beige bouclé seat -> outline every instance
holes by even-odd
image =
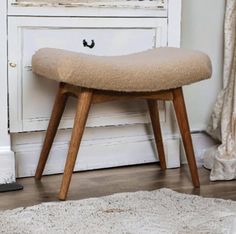
[[[194,186],[199,187],[200,185],[189,127],[182,89],[182,86],[206,79],[211,77],[212,71],[211,61],[207,55],[202,52],[179,48],[169,48],[159,48],[133,54],[120,56],[97,56],[58,49],[50,48],[44,48],[37,51],[32,58],[32,64],[33,72],[38,75],[46,78],[54,80],[60,83],[46,135],[35,176],[37,179],[41,179],[43,171],[67,101],[68,96],[73,96],[78,99],[77,108],[73,129],[59,197],[62,201],[66,199],[73,171],[91,103],[97,103],[116,100],[120,100],[137,98],[147,100],[161,168],[166,170],[166,165],[157,100],[172,101],[173,103],[183,142]]]
[[[46,48],[38,51],[33,57],[33,71],[37,74],[55,80],[83,87],[105,90],[109,90],[127,92],[134,92],[157,91],[178,87],[211,77],[211,63],[208,56],[203,53],[186,49],[170,48],[159,48],[125,56],[114,56],[110,57],[96,56],[73,52],[64,50]]]

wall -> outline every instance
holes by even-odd
[[[212,79],[195,84],[192,85],[185,88],[185,92],[186,102],[189,114],[191,130],[193,131],[206,129],[217,95],[222,85],[222,75],[223,53],[223,33],[224,11],[224,7],[225,1],[221,0],[183,0],[182,23],[182,47],[200,50],[207,53],[212,60],[213,66],[213,74]]]

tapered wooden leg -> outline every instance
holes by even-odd
[[[67,158],[64,173],[60,191],[59,195],[59,199],[61,200],[65,200],[66,199],[70,183],[76,160],[81,141],[85,127],[89,111],[91,104],[93,93],[91,90],[86,89],[82,89],[78,101],[76,114],[74,122],[70,144]]]
[[[63,84],[60,84],[60,86],[56,97],[51,116],[47,130],[40,157],[36,171],[35,175],[35,179],[40,180],[46,164],[53,142],[63,113],[65,108],[66,102],[68,97],[67,95],[63,93]]]
[[[159,157],[161,169],[164,170],[166,169],[166,165],[164,149],[162,136],[161,129],[159,113],[158,104],[156,100],[147,100],[149,111],[153,129],[154,134],[155,138],[156,145]]]
[[[179,126],[185,150],[192,179],[193,183],[195,187],[200,187],[199,177],[198,175],[198,171],[195,158],[190,130],[188,120],[185,104],[184,99],[182,88],[178,88],[173,90],[173,98],[174,96],[173,102],[177,119]]]

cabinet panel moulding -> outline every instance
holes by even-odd
[[[75,18],[39,17],[11,17],[8,21],[8,53],[9,64],[8,69],[9,93],[9,105],[10,127],[10,132],[19,132],[45,130],[48,123],[54,97],[57,87],[57,82],[40,78],[33,74],[30,68],[32,55],[40,48],[47,47],[54,47],[79,52],[105,56],[120,55],[138,52],[153,48],[167,45],[167,19],[146,19],[134,18],[130,19],[104,18],[96,18],[96,22],[93,18]],[[88,126],[98,126],[147,123],[146,113],[147,109],[145,103],[140,101],[134,101],[130,102],[123,102],[96,104],[91,110],[88,122]],[[72,99],[69,105],[68,104],[61,123],[60,128],[71,128],[76,104]],[[96,45],[93,50],[83,47],[83,41],[84,38],[95,41]],[[162,115],[165,115],[163,105],[160,105]]]

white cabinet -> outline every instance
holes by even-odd
[[[10,132],[17,132],[41,130],[46,129],[57,87],[57,83],[53,81],[37,77],[31,72],[31,60],[32,56],[39,48],[48,47],[58,48],[97,55],[109,56],[127,54],[167,45],[167,18],[157,18],[153,19],[147,18],[142,19],[138,18],[65,18],[45,17],[41,18],[37,17],[9,17],[8,26],[9,35],[8,40],[8,48],[9,62],[8,66],[10,124]],[[94,105],[89,115],[88,126],[102,126],[141,123],[147,122],[146,113],[146,105],[141,101],[131,103],[129,102],[107,103]],[[75,109],[73,99],[64,114],[60,128],[71,128]],[[89,44],[94,43],[94,48],[84,47],[84,40]]]
[[[161,46],[180,46],[181,0],[145,0],[141,1],[135,0],[104,0],[113,6],[100,7],[100,0],[88,0],[95,3],[92,7],[71,5],[71,2],[87,2],[87,0],[78,0],[68,1],[69,6],[41,4],[43,2],[52,2],[52,0],[0,0],[0,49],[2,56],[0,60],[1,73],[0,100],[0,109],[4,116],[0,115],[0,172],[7,168],[9,175],[14,175],[14,166],[9,167],[4,160],[3,154],[14,165],[13,151],[15,153],[16,163],[16,176],[33,176],[42,145],[46,129],[58,83],[42,78],[36,77],[31,70],[31,58],[35,51],[43,47],[54,47],[98,55],[120,55],[133,53]],[[92,107],[87,126],[84,136],[75,170],[83,170],[153,162],[157,161],[158,157],[153,146],[153,136],[148,124],[149,120],[147,113],[146,103],[139,101],[96,104]],[[73,100],[72,98],[65,112],[49,158],[45,173],[50,174],[62,172],[71,132],[72,120],[74,115]],[[161,105],[161,120],[164,134],[164,142],[168,167],[177,167],[179,160],[179,139],[173,134],[171,128],[175,129],[175,125],[172,119],[170,105]],[[91,49],[82,45],[85,39],[89,45],[93,41],[95,46]],[[12,176],[5,176],[5,181],[9,181]],[[123,8],[118,4],[124,4]],[[136,4],[131,8],[130,4]]]

